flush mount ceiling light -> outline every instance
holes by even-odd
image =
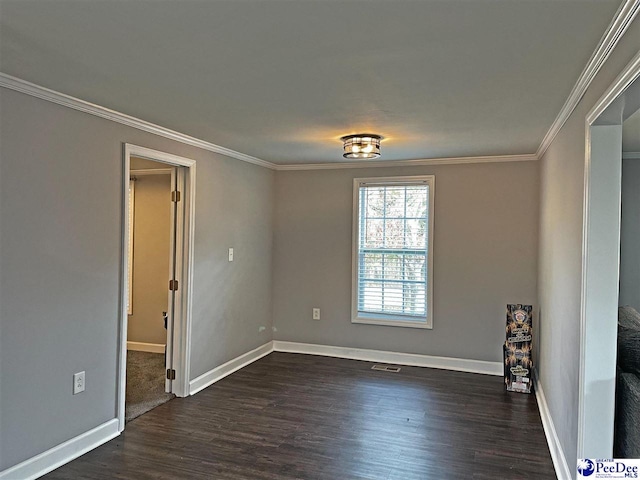
[[[356,134],[342,137],[341,139],[344,144],[344,152],[343,157],[353,159],[372,159],[380,156],[380,142],[382,138],[381,136],[373,134]]]

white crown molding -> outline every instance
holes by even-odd
[[[63,443],[7,469],[0,472],[0,480],[13,480],[18,479],[29,480],[38,478],[73,460],[116,437],[120,434],[117,419],[112,419]]]
[[[537,157],[541,159],[544,154],[579,103],[590,84],[640,10],[640,0],[624,0],[604,34],[595,50],[571,91],[565,103],[543,139],[537,151]]]
[[[527,161],[540,160],[579,103],[590,84],[605,62],[640,10],[640,0],[624,0],[601,39],[570,93],[562,108],[547,132],[535,154],[515,155],[441,158],[408,160],[307,164],[276,164],[202,140],[59,92],[26,81],[0,72],[0,86],[71,108],[199,148],[278,171],[362,168],[484,163]]]
[[[622,157],[624,160],[633,159],[640,159],[640,152],[623,152]]]
[[[256,157],[251,156],[175,131],[95,104],[52,90],[0,72],[0,86],[86,113],[163,137],[192,146],[250,163],[271,169],[275,169],[275,164]]]
[[[594,124],[600,115],[635,81],[640,75],[640,51],[639,51],[625,67],[586,116],[586,123],[590,125]]]
[[[545,434],[556,474],[558,480],[572,480],[571,471],[568,466],[564,452],[555,428],[554,424],[541,384],[538,377],[537,370],[534,368],[534,389]]]
[[[358,162],[330,163],[302,164],[297,164],[275,165],[275,170],[279,171],[306,170],[341,169],[384,167],[402,167],[417,166],[461,164],[492,163],[508,162],[537,161],[538,157],[534,154],[523,154],[521,155],[485,156],[469,157],[457,157],[407,160],[392,160],[380,161],[378,160]]]
[[[347,347],[342,347],[273,340],[273,351],[289,353],[317,355],[365,361],[423,367],[500,376],[504,375],[502,362],[496,362],[416,354]]]
[[[521,155],[487,156],[422,159],[412,160],[332,163],[312,164],[288,164],[280,165],[248,155],[142,120],[32,83],[0,72],[0,86],[9,89],[102,118],[192,146],[274,170],[284,171],[293,170],[341,169],[354,168],[415,166],[428,165],[485,163],[524,161],[533,161],[539,159],[535,154]]]

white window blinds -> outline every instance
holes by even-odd
[[[357,315],[379,317],[388,319],[395,318],[406,321],[426,322],[429,313],[430,210],[432,181],[423,179],[412,181],[394,181],[388,179],[378,182],[360,182],[357,186],[358,213],[356,254],[357,258],[356,272],[357,276]]]

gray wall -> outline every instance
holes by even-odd
[[[502,361],[506,303],[535,303],[536,293],[538,193],[538,162],[484,164],[278,172],[276,179],[276,194],[273,316],[276,327],[275,339],[280,340],[374,349],[491,361]],[[353,178],[362,177],[431,174],[436,176],[434,231],[434,325],[432,330],[356,324],[351,324],[351,267]],[[312,307],[320,307],[322,319],[318,322],[311,319]]]
[[[623,161],[622,190],[622,199],[620,269],[620,288],[619,305],[630,305],[640,312],[640,159],[629,159]]]
[[[197,184],[191,378],[271,340],[271,283],[272,221],[274,174],[269,170],[178,143],[0,87],[0,248],[0,378],[0,470],[8,468],[116,417],[116,388],[119,284],[120,280],[123,141],[197,159]],[[86,392],[72,397],[72,374],[86,370]],[[227,248],[233,246],[237,255],[233,264],[227,261]]]
[[[132,314],[128,316],[127,331],[127,341],[166,345],[167,333],[164,327],[163,315],[168,309],[168,296],[167,283],[170,276],[170,267],[171,209],[173,204],[171,200],[171,174],[138,176],[134,184],[134,207],[132,296],[131,308]],[[156,164],[158,169],[163,164]]]
[[[601,95],[636,53],[640,44],[640,21],[637,17],[588,89],[581,101],[561,130],[541,160],[539,270],[538,280],[539,290],[539,321],[537,328],[540,338],[537,368],[553,421],[571,472],[577,460],[579,355],[582,242],[585,146],[585,118]]]

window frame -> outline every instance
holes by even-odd
[[[398,176],[354,178],[353,183],[352,251],[352,302],[351,323],[362,324],[429,329],[433,329],[433,256],[435,180],[435,175],[421,175],[417,176]],[[394,184],[405,184],[409,185],[424,184],[429,185],[429,196],[427,246],[426,252],[427,264],[427,275],[426,298],[427,302],[426,317],[418,317],[421,319],[412,319],[408,316],[379,313],[367,313],[358,311],[358,302],[359,288],[358,275],[359,261],[358,254],[360,222],[360,196],[359,192],[361,186],[386,186]]]

